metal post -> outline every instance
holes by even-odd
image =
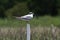
[[[30,40],[30,25],[31,24],[27,23],[27,40]]]

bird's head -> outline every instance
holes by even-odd
[[[29,12],[29,14],[33,14],[34,16],[34,13],[33,12]]]

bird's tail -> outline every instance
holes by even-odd
[[[16,19],[21,20],[21,17],[16,17]]]

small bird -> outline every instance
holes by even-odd
[[[29,14],[19,17],[16,17],[16,19],[28,21],[32,19],[34,14],[35,13],[29,12]]]

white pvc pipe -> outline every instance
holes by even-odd
[[[30,40],[30,24],[27,23],[27,40]]]

